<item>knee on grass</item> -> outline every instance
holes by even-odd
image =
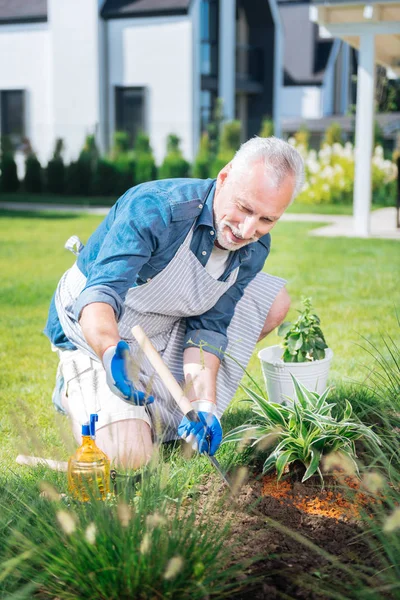
[[[152,455],[153,449],[151,430],[148,423],[140,419],[125,419],[127,420],[118,421],[99,429],[96,436],[96,443],[106,454],[111,462],[112,466],[127,469],[137,469],[146,464],[150,459]]]

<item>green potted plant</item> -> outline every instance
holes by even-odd
[[[321,393],[326,387],[330,364],[333,356],[332,350],[327,346],[324,335],[320,326],[320,319],[314,312],[310,298],[302,298],[303,308],[296,321],[283,323],[278,330],[278,335],[283,336],[283,344],[262,349],[258,354],[260,360],[268,394],[271,401],[281,403],[287,403],[289,398],[293,398],[294,390],[291,374],[310,390]]]
[[[364,437],[377,444],[382,444],[372,429],[352,418],[352,406],[347,399],[344,409],[340,411],[336,409],[336,404],[328,401],[330,389],[325,389],[322,394],[310,391],[292,375],[293,391],[291,407],[269,401],[260,388],[259,393],[245,386],[241,386],[251,401],[254,415],[250,422],[235,428],[224,437],[223,443],[248,441],[251,445],[265,450],[268,446],[268,454],[263,465],[264,474],[275,468],[278,481],[287,469],[297,476],[301,473],[300,480],[304,482],[314,475],[318,475],[323,485],[323,471],[321,465],[324,457],[335,451],[345,461],[353,465],[354,471],[358,475],[355,443],[357,439]]]

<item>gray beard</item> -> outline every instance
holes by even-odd
[[[233,243],[227,242],[224,236],[223,231],[223,227],[227,227],[232,230],[230,226],[224,221],[220,221],[222,222],[217,223],[217,241],[220,246],[224,249],[231,251],[235,251],[252,243],[258,240],[254,239],[248,240],[243,240],[243,242],[237,243]]]

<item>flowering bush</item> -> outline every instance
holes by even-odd
[[[354,146],[349,142],[344,145],[337,143],[332,145],[324,144],[319,151],[306,149],[303,144],[298,144],[294,138],[290,138],[289,143],[296,147],[303,157],[305,162],[305,170],[306,174],[304,187],[298,196],[299,203],[316,204],[352,203],[355,172]],[[376,146],[372,160],[372,173],[373,201],[380,204],[394,204],[397,172],[397,167],[392,161],[384,159],[382,146]]]

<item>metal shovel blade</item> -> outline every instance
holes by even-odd
[[[210,456],[208,453],[207,456],[210,462],[215,468],[218,472],[220,476],[231,490],[232,490],[231,484],[226,475],[223,471],[218,460],[213,456]]]

